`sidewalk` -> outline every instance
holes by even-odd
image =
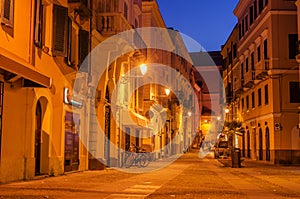
[[[76,198],[80,199],[125,198],[149,198],[153,199],[170,198],[181,198],[186,199],[201,198],[220,199],[295,199],[300,198],[300,167],[280,166],[270,164],[246,159],[242,168],[238,168],[224,167],[218,160],[213,158],[213,154],[210,154],[204,158],[199,158],[199,151],[193,151],[185,154],[180,157],[171,157],[175,161],[167,166],[165,164],[170,162],[165,159],[155,161],[145,168],[153,171],[141,173],[133,172],[123,172],[113,169],[107,169],[99,171],[88,171],[68,174],[57,177],[49,177],[37,180],[0,184],[0,199],[18,199],[23,198],[27,199],[50,198],[57,199]],[[139,169],[133,166],[132,171]]]

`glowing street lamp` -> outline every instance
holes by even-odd
[[[147,65],[146,64],[142,64],[138,67],[140,67],[141,74],[144,75],[147,73]]]
[[[166,88],[165,91],[165,92],[168,97],[170,93],[170,89]]]

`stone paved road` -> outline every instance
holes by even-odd
[[[119,198],[147,198],[151,199],[166,198],[204,198],[208,199],[221,198],[235,199],[252,198],[258,199],[262,198],[279,199],[300,198],[300,167],[290,166],[289,167],[277,166],[245,160],[243,168],[233,168],[225,167],[210,156],[203,159],[198,158],[198,154],[192,152],[184,155],[168,167],[152,172],[137,174],[121,172],[113,169],[109,169],[102,171],[89,171],[69,174],[57,177],[53,177],[30,181],[9,183],[0,185],[0,198],[75,198],[81,199],[82,198]],[[158,161],[148,167],[159,166],[160,162]]]

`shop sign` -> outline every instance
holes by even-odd
[[[80,100],[72,98],[74,97],[70,91],[70,89],[68,88],[64,88],[64,103],[70,105],[81,108],[83,104],[83,100],[82,99]]]

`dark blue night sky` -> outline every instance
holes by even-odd
[[[193,39],[199,43],[207,51],[220,50],[221,45],[225,43],[228,37],[237,21],[236,17],[234,16],[233,11],[239,0],[157,0],[158,4],[167,27],[172,27],[177,30]],[[199,51],[192,47],[189,47],[189,51]]]

